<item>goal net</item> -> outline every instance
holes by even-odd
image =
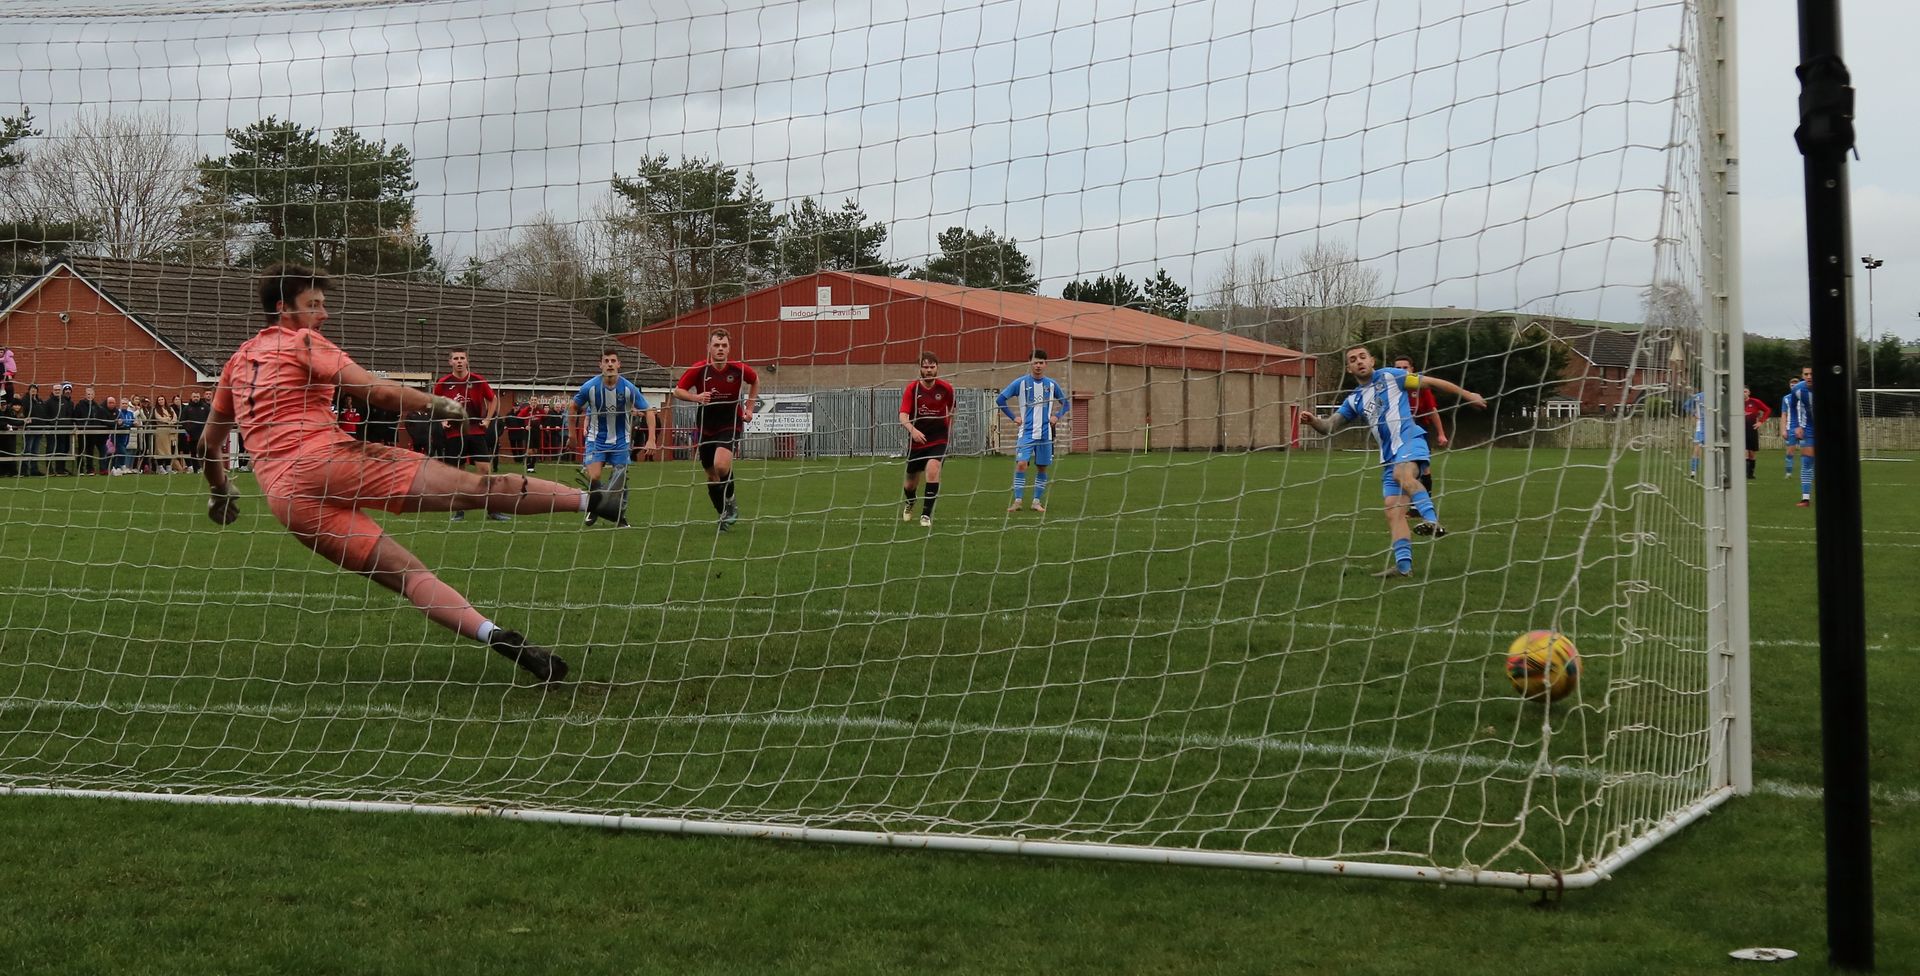
[[[1920,460],[1920,389],[1863,388],[1857,389],[1861,460],[1882,461],[1905,461]]]
[[[1538,886],[1592,884],[1739,789],[1747,772],[1738,361],[1723,361],[1731,278],[1726,24],[1710,2],[1169,4],[480,2],[13,0],[0,11],[0,256],[11,383],[0,525],[0,791],[482,812],[638,827]],[[436,627],[404,599],[315,555],[279,522],[235,439],[241,517],[216,527],[183,453],[227,356],[265,323],[254,293],[259,270],[285,260],[330,273],[328,336],[375,375],[425,390],[462,350],[494,391],[492,418],[467,433],[340,398],[343,433],[487,464],[496,477],[574,480],[586,444],[573,399],[610,346],[657,414],[625,443],[632,529],[584,528],[576,516],[372,512],[375,523],[487,616],[568,659],[569,679],[541,688],[484,646]],[[1346,402],[1356,346],[1385,368],[1404,355],[1438,405],[1426,486],[1392,481],[1417,534],[1397,542],[1376,436],[1412,437],[1366,420],[1324,437],[1311,424]],[[719,327],[757,379],[730,482],[709,482],[697,405],[672,396]],[[956,392],[937,496],[900,414],[925,352]],[[1517,694],[1506,657],[1515,638],[1557,630],[1578,648],[1577,683],[1552,703]]]

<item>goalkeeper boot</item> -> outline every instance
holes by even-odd
[[[557,683],[565,678],[569,670],[567,663],[548,649],[529,643],[524,636],[516,632],[497,628],[487,643],[497,653],[512,661],[542,683]]]
[[[588,514],[608,525],[620,525],[620,517],[626,514],[626,469],[616,466],[607,482],[598,488],[588,488]]]
[[[590,525],[595,520],[603,521],[612,526],[617,526],[623,519],[626,482],[626,469],[617,467],[604,486],[588,488],[589,501],[588,508]]]

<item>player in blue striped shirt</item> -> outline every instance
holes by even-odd
[[[1800,451],[1800,479],[1802,493],[1796,507],[1810,507],[1815,465],[1815,450],[1813,420],[1813,372],[1811,367],[1803,367],[1800,381],[1792,386],[1788,395],[1793,404],[1787,424],[1790,435],[1796,433]]]
[[[1790,390],[1780,401],[1778,412],[1785,449],[1784,455],[1785,461],[1784,467],[1785,477],[1792,477],[1796,459],[1799,453],[1798,435],[1792,420],[1793,396]]]
[[[1331,420],[1309,414],[1307,422],[1322,434],[1331,434],[1346,423],[1365,422],[1378,442],[1381,454],[1384,507],[1392,541],[1394,565],[1376,575],[1384,577],[1404,577],[1412,574],[1412,534],[1408,515],[1409,505],[1432,525],[1435,539],[1447,534],[1440,525],[1434,504],[1420,477],[1430,462],[1430,452],[1407,391],[1430,388],[1456,396],[1481,409],[1487,405],[1483,397],[1450,382],[1389,367],[1376,368],[1371,351],[1363,345],[1350,348],[1346,354],[1346,368],[1360,384],[1347,394]]]
[[[584,440],[583,461],[590,490],[600,489],[599,478],[605,466],[610,464],[615,470],[614,479],[619,481],[623,493],[618,527],[630,527],[625,515],[624,474],[633,454],[629,433],[634,416],[644,417],[649,443],[658,443],[654,410],[637,386],[620,374],[621,361],[618,351],[608,350],[601,355],[601,374],[586,381],[573,396],[574,409],[584,418]],[[585,523],[590,526],[596,522],[596,516],[589,512]]]
[[[1689,398],[1686,404],[1686,413],[1695,418],[1689,468],[1689,477],[1697,477],[1700,465],[1704,442],[1706,415],[1705,391],[1700,391]]]
[[[1037,512],[1045,513],[1044,503],[1049,481],[1048,469],[1053,462],[1055,424],[1070,412],[1070,401],[1066,390],[1056,381],[1044,375],[1048,359],[1046,350],[1034,349],[1029,374],[1019,377],[1006,386],[996,399],[1000,411],[1018,426],[1015,457],[1016,467],[1012,490],[1013,498],[1007,512],[1016,512],[1022,507],[1029,461],[1036,467],[1032,509]],[[1008,405],[1016,399],[1019,405],[1018,414]]]

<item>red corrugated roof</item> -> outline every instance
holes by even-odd
[[[1127,308],[924,281],[848,273],[835,273],[856,281],[997,318],[1003,322],[1027,324],[1079,342],[1162,346],[1280,358],[1305,358],[1299,351]]]

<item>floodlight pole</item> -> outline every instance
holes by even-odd
[[[1847,154],[1854,149],[1853,90],[1842,56],[1838,0],[1799,0],[1800,77],[1799,122],[1795,137],[1803,157],[1809,271],[1812,372],[1817,381],[1813,425],[1819,448],[1819,495],[1815,515],[1816,526],[1829,962],[1839,969],[1872,971],[1874,958],[1870,803],[1858,425],[1853,368],[1855,339],[1850,310],[1850,224]]]
[[[1876,328],[1874,324],[1874,277],[1873,272],[1884,265],[1885,261],[1866,254],[1859,259],[1866,270],[1869,295],[1869,317],[1868,346],[1870,373],[1869,388],[1877,390],[1876,348],[1878,339]]]

